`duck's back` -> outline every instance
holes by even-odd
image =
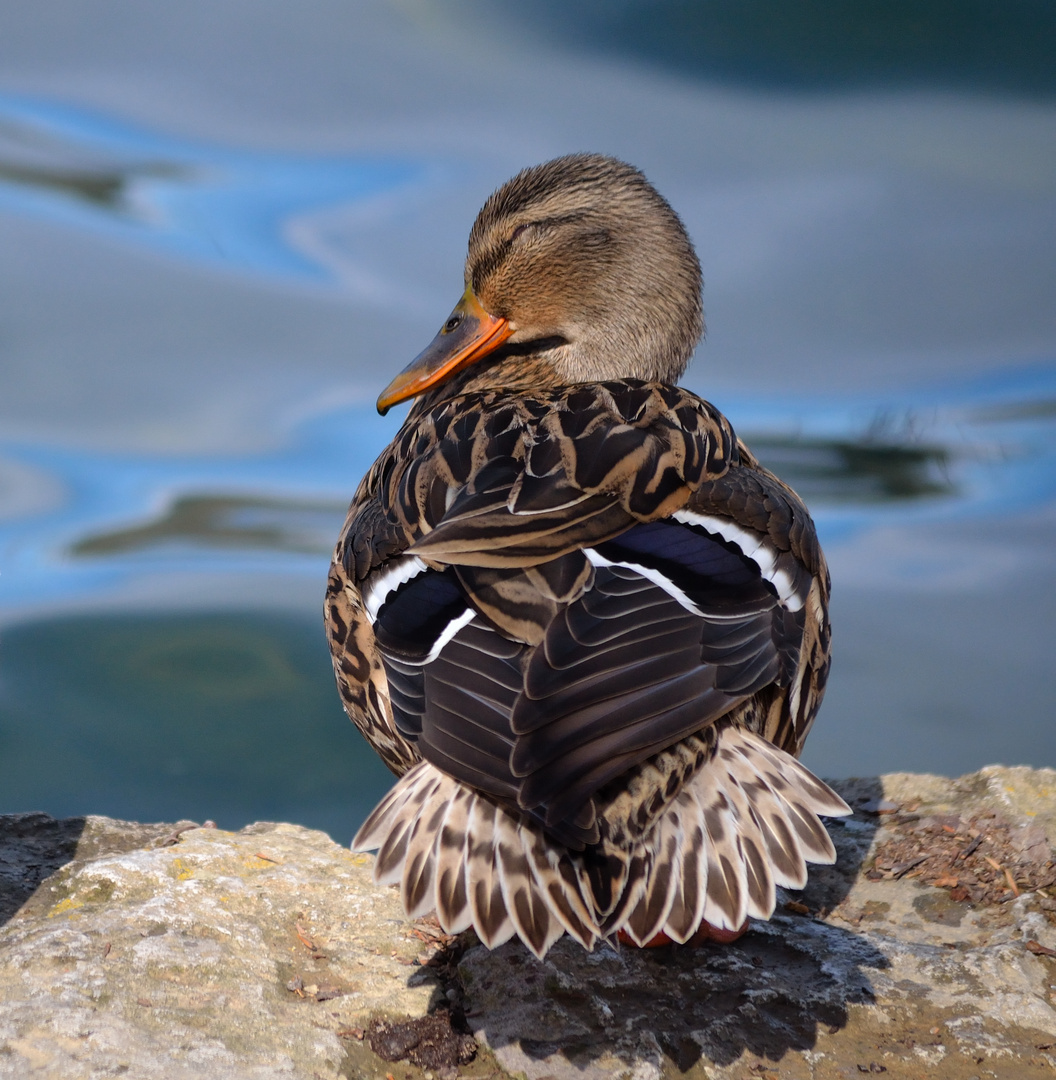
[[[457,874],[467,885],[467,818],[496,813],[524,833],[518,852],[539,847],[538,865],[566,862],[564,877],[581,882],[563,926],[584,940],[633,918],[657,871],[634,873],[635,858],[658,865],[654,849],[666,827],[686,847],[685,829],[734,837],[742,866],[729,871],[728,923],[765,908],[774,886],[761,864],[786,859],[781,884],[799,881],[803,858],[828,859],[832,849],[814,814],[840,811],[842,803],[783,753],[798,754],[820,701],[828,668],[828,576],[811,519],[794,493],[755,462],[717,410],[682,389],[630,380],[566,388],[528,397],[493,391],[459,397],[413,415],[361,484],[336,551],[328,604],[333,659],[347,710],[390,767],[400,775],[422,760],[404,786],[407,799],[381,804],[359,840],[382,845],[379,871],[404,877],[405,900],[439,899],[440,848],[463,851]],[[426,881],[406,882],[413,839],[437,813]],[[536,949],[548,931],[526,935],[512,915],[510,925]],[[656,920],[645,912],[636,922],[644,934]]]

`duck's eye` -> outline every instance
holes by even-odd
[[[511,235],[510,242],[512,244],[529,228],[529,224],[522,224],[517,226]]]
[[[455,330],[461,323],[464,317],[462,313],[455,313],[448,319],[444,325],[443,330],[444,333],[449,333]]]

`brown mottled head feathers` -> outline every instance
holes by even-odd
[[[525,368],[532,372],[533,388],[554,385],[628,377],[674,383],[681,376],[703,331],[700,266],[681,220],[640,171],[614,158],[577,153],[523,171],[488,198],[471,231],[464,278],[489,313],[509,320],[515,329],[508,348],[480,370],[470,369],[448,390],[518,385]]]

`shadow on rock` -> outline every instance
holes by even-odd
[[[34,893],[42,881],[73,859],[86,822],[84,816],[58,820],[43,813],[0,815],[0,925],[6,924]]]
[[[41,811],[0,816],[0,926],[6,925],[20,910],[34,911],[41,905],[51,907],[59,897],[50,889],[46,897],[37,891],[48,878],[74,863],[81,863],[106,854],[130,851],[140,847],[175,843],[179,833],[194,825],[188,822],[143,825],[92,817],[75,817],[56,819]],[[62,889],[61,881],[52,881],[56,891]]]
[[[468,1025],[510,1071],[523,1071],[530,1077],[573,1075],[583,1080],[648,1064],[660,1069],[667,1061],[683,1072],[701,1060],[728,1065],[747,1051],[775,1061],[791,1050],[811,1050],[821,1028],[834,1033],[848,1022],[848,1005],[874,1000],[869,971],[887,967],[887,961],[865,937],[824,920],[855,883],[877,827],[875,809],[883,791],[878,779],[844,781],[836,786],[853,807],[868,807],[847,820],[829,822],[839,859],[834,867],[813,867],[808,887],[798,894],[779,892],[778,905],[771,922],[753,922],[748,933],[733,945],[675,946],[646,950],[600,946],[590,954],[565,937],[540,963],[517,941],[491,952],[480,946],[468,949],[459,966]]]

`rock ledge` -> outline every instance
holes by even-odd
[[[529,1079],[606,1077],[831,1078],[886,1072],[893,1077],[1052,1077],[1056,1064],[1056,879],[1049,838],[1056,836],[1056,771],[992,767],[956,780],[905,773],[835,785],[859,812],[830,828],[841,858],[836,867],[816,869],[803,893],[782,897],[777,914],[730,947],[583,950],[564,939],[541,963],[515,943],[490,953],[466,935],[456,942],[428,923],[405,920],[393,891],[372,885],[370,857],[353,855],[321,833],[286,824],[257,824],[235,833],[189,824],[141,825],[94,817],[57,821],[39,813],[0,817],[0,1077],[136,1078],[431,1077],[526,1075]],[[388,1062],[379,1031],[405,1060]]]

